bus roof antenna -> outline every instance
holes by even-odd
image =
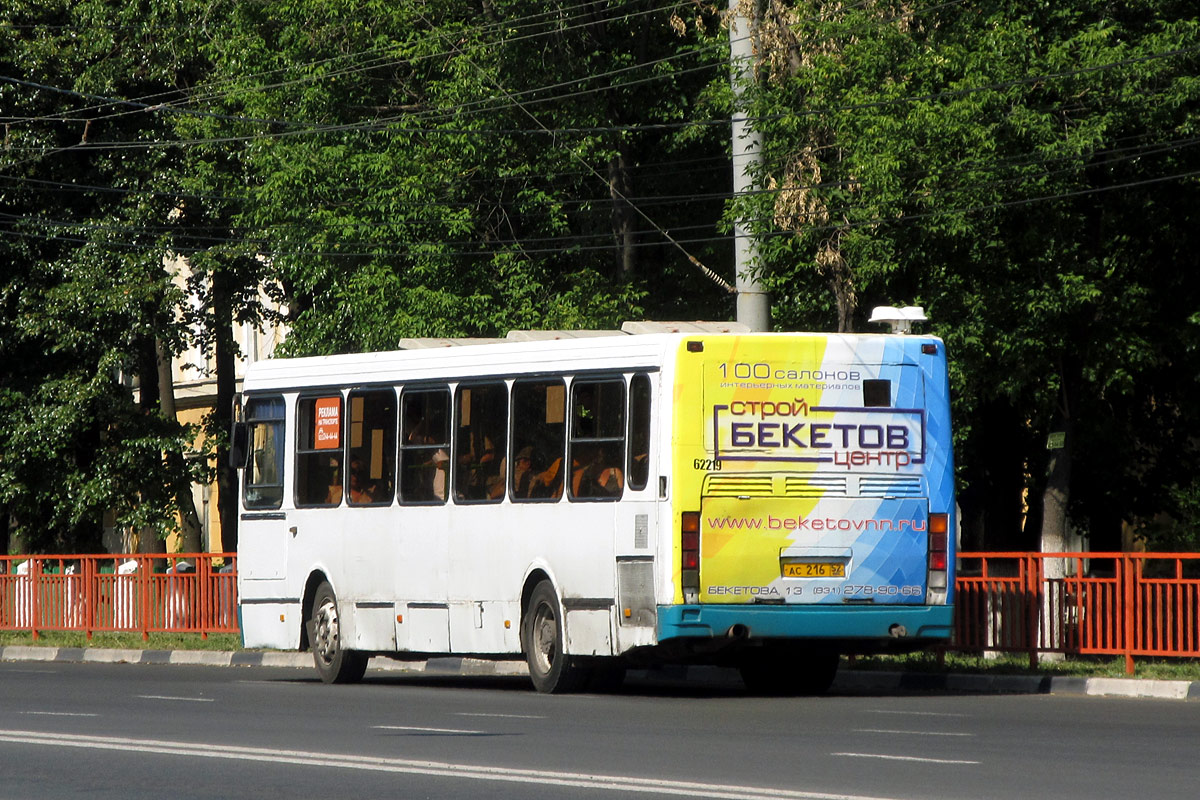
[[[869,322],[889,325],[893,334],[908,334],[912,332],[912,323],[928,321],[923,308],[919,306],[908,306],[901,308],[890,306],[880,306],[874,308]]]

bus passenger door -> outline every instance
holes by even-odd
[[[299,620],[290,619],[292,611],[299,606],[299,596],[288,592],[286,583],[290,544],[288,511],[284,503],[285,404],[282,397],[252,397],[246,401],[243,418],[234,434],[245,455],[238,465],[241,470],[241,506],[238,560],[239,602],[245,646],[291,649],[299,645]]]

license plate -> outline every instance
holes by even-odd
[[[782,566],[782,577],[789,578],[845,578],[845,564],[837,562],[784,562]]]

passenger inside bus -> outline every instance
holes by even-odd
[[[532,487],[531,482],[534,476],[533,467],[533,447],[525,447],[517,453],[514,459],[513,482],[513,493],[515,497],[528,498]]]
[[[332,457],[329,461],[329,467],[328,488],[324,502],[325,504],[336,505],[340,503],[342,498],[343,493],[340,476],[341,474],[339,460]]]
[[[425,451],[425,460],[412,466],[417,470],[416,492],[406,493],[406,499],[446,500],[447,473],[449,456],[444,448],[440,447],[421,447]],[[441,444],[429,431],[426,422],[422,420],[412,428],[408,437],[408,444],[420,446]]]
[[[459,455],[456,482],[456,496],[460,499],[468,499],[477,500],[497,496],[492,494],[497,477],[503,472],[503,459],[497,460],[493,436],[463,427],[459,432],[460,437],[466,437],[470,444],[467,450]]]
[[[529,497],[536,498],[549,498],[556,499],[561,497],[563,488],[563,472],[562,468],[563,458],[560,456],[554,460],[548,468],[534,474],[530,482]]]
[[[579,446],[574,449],[577,457],[573,462],[572,487],[572,495],[576,497],[614,497],[620,495],[624,484],[624,476],[618,462],[608,456],[608,451],[604,448]]]
[[[369,504],[374,502],[374,486],[368,482],[366,471],[365,467],[359,459],[354,459],[350,461],[349,480],[349,501],[354,504]]]

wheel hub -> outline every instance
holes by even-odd
[[[534,652],[537,665],[542,673],[550,672],[556,654],[557,629],[555,616],[549,608],[543,605],[539,607],[533,628],[534,636]]]
[[[315,635],[316,639],[314,643],[315,651],[324,663],[332,663],[337,653],[339,645],[339,626],[336,606],[333,602],[327,601],[319,609],[315,618]]]

